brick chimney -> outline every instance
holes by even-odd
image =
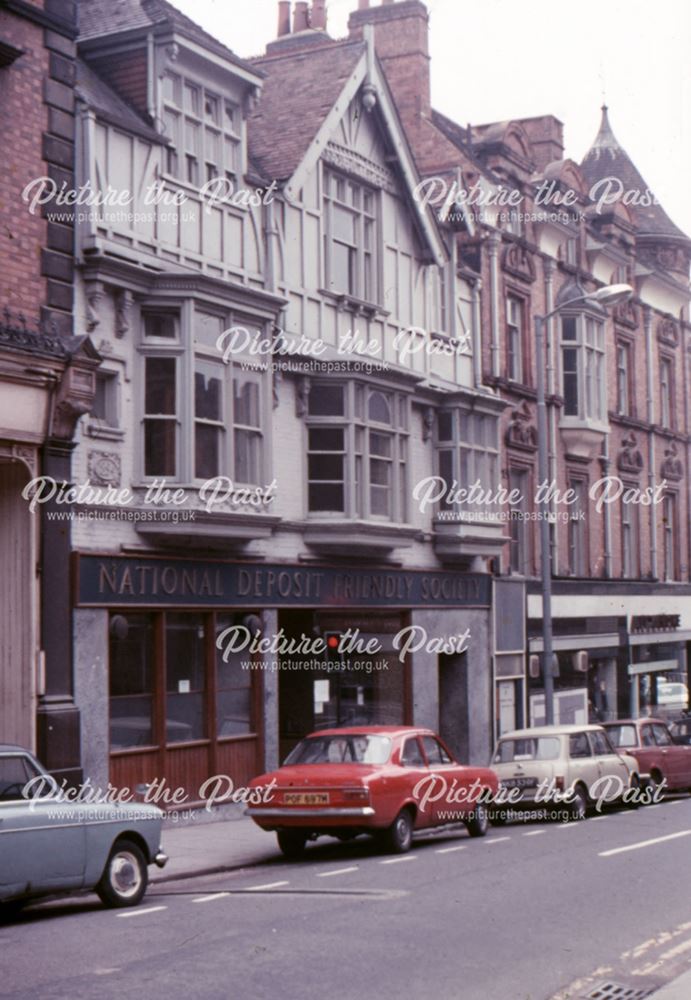
[[[429,118],[431,113],[430,62],[428,41],[429,27],[429,15],[425,4],[419,0],[385,0],[380,6],[370,7],[369,0],[359,0],[359,9],[350,14],[348,25],[350,38],[362,39],[364,24],[374,25],[376,51],[384,69],[406,129],[418,133],[420,116]]]
[[[542,172],[548,164],[564,158],[563,123],[552,114],[524,119],[520,119],[519,122],[525,130],[531,142],[532,150],[532,158],[535,162],[538,171]]]
[[[327,24],[327,19],[326,0],[314,0],[311,12],[311,27],[316,30],[326,30]]]
[[[309,4],[304,0],[299,0],[295,4],[293,19],[293,30],[295,33],[309,29]]]
[[[278,37],[289,35],[291,31],[291,4],[290,0],[279,0],[278,9]]]

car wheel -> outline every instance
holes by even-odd
[[[286,829],[277,831],[277,839],[280,850],[286,858],[293,859],[297,859],[303,855],[307,839],[307,834],[301,830]]]
[[[469,819],[465,823],[468,832],[471,837],[483,837],[487,832],[489,824],[489,816],[487,808],[482,803],[477,803],[471,814]]]
[[[389,851],[399,854],[405,853],[410,850],[412,845],[413,823],[413,816],[410,809],[402,809],[386,833],[386,846]]]
[[[636,774],[632,774],[630,778],[629,787],[629,792],[630,796],[625,804],[628,808],[637,809],[640,804],[640,795],[642,786],[639,776]]]
[[[507,821],[506,812],[502,810],[492,810],[489,814],[489,821],[491,825],[496,826],[501,826],[505,825]]]
[[[111,851],[102,876],[96,888],[97,893],[104,904],[111,907],[126,907],[138,905],[144,895],[148,884],[148,874],[147,863],[141,848],[136,844],[127,840],[120,840],[114,845]]]
[[[588,799],[585,791],[581,786],[577,786],[574,790],[573,798],[570,804],[569,813],[572,821],[580,821],[586,818],[588,805]]]
[[[666,780],[664,776],[660,771],[654,769],[651,772],[648,782],[648,787],[652,789],[653,795],[661,793],[666,787]]]

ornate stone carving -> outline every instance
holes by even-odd
[[[535,266],[532,258],[532,254],[519,244],[511,242],[507,245],[504,251],[502,261],[502,266],[503,270],[526,281],[533,282],[535,279]]]
[[[323,159],[334,166],[345,170],[360,178],[369,184],[384,189],[393,194],[397,194],[397,187],[394,174],[384,166],[368,159],[355,151],[330,142],[326,147],[323,154]]]
[[[631,328],[635,328],[638,323],[638,311],[635,305],[630,301],[623,301],[612,307],[612,313],[613,317],[618,324]]]
[[[670,316],[659,320],[657,328],[657,339],[661,342],[670,346],[677,347],[679,340],[679,331],[676,323]]]
[[[644,463],[642,455],[640,451],[637,447],[637,442],[634,434],[631,432],[622,439],[619,455],[617,459],[617,467],[619,471],[631,474],[637,475],[642,471]]]
[[[309,376],[302,376],[298,381],[296,387],[296,417],[303,418],[308,413],[308,402],[311,382]]]
[[[0,444],[0,459],[12,462],[19,462],[25,466],[29,472],[31,478],[35,478],[38,474],[38,464],[37,449],[30,446],[8,442]]]
[[[538,441],[537,429],[532,423],[532,414],[528,403],[524,401],[519,407],[512,411],[510,422],[506,432],[505,439],[507,446],[533,452],[537,447]]]
[[[664,452],[664,458],[661,464],[660,471],[661,478],[669,481],[678,482],[683,478],[684,470],[682,461],[678,456],[678,448],[673,440]]]
[[[119,486],[121,482],[121,459],[117,453],[92,450],[88,454],[88,475],[89,481],[97,485],[114,486]]]
[[[424,443],[430,440],[433,434],[435,423],[435,411],[433,407],[429,406],[423,410],[423,429],[422,436]]]
[[[85,284],[86,306],[86,325],[89,332],[93,331],[100,322],[100,315],[99,310],[100,304],[103,294],[103,289],[101,283],[97,281],[87,281]]]
[[[116,312],[115,323],[115,332],[118,339],[123,338],[130,328],[131,322],[130,316],[133,299],[131,292],[125,289],[118,292],[115,301]]]

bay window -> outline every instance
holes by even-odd
[[[445,494],[454,488],[467,489],[477,482],[483,490],[496,491],[499,487],[498,419],[494,415],[457,409],[441,411],[438,416],[437,429],[439,474],[446,484]],[[476,513],[497,508],[479,502],[463,503],[462,510],[471,513]],[[453,505],[447,497],[441,503],[442,509],[452,509]]]
[[[308,509],[310,513],[331,514],[405,522],[407,518],[407,487],[406,466],[408,454],[408,400],[404,395],[355,382],[336,384],[316,382],[310,388],[307,413]]]
[[[240,359],[226,363],[217,340],[230,326],[242,326],[261,336],[262,326],[239,317],[195,310],[189,331],[177,315],[146,313],[143,319],[143,473],[145,478],[161,476],[182,482],[203,481],[222,475],[228,476],[237,485],[258,485],[264,478],[264,372],[259,368],[243,369]]]
[[[564,400],[563,416],[601,423],[606,420],[606,402],[604,324],[590,315],[562,316],[561,325],[562,389]]]

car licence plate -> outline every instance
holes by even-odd
[[[506,779],[500,783],[507,788],[533,788],[537,786],[537,779],[528,777],[520,777],[516,778]]]
[[[283,798],[284,804],[289,805],[324,805],[330,803],[329,794],[324,792],[304,793],[297,793],[285,792]]]

